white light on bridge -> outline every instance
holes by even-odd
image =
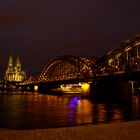
[[[71,93],[82,93],[81,89],[81,85],[77,84],[62,84],[64,85],[60,85],[60,87],[62,91],[62,92]]]

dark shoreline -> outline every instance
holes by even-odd
[[[78,126],[69,127],[55,128],[42,129],[28,130],[18,130],[4,129],[0,129],[0,140],[93,140],[91,139],[100,140],[125,140],[123,139],[130,140],[139,140],[140,138],[140,132],[139,134],[140,126],[140,121],[129,121],[127,122],[119,122],[107,124],[103,124],[95,125],[90,124]]]

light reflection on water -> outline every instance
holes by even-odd
[[[138,119],[140,118],[140,98],[138,97],[133,98],[128,101],[119,103],[96,102],[89,99],[83,98],[81,96],[65,95],[61,96],[51,95],[37,94],[31,93],[33,94],[2,95],[1,93],[0,98],[0,127],[2,128],[25,129],[29,129],[33,128],[34,129],[41,128],[56,127],[76,125],[84,124],[89,123],[101,123],[101,122],[105,123],[109,122],[129,120]]]

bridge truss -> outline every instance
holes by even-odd
[[[64,55],[66,56],[61,56],[54,59],[49,62],[45,67],[40,76],[39,81],[43,82],[50,81],[55,81],[64,80],[73,79],[82,78],[86,77],[86,78],[90,77],[94,77],[93,76],[95,72],[94,65],[96,62],[96,60],[95,59],[91,57],[81,56],[68,56]]]
[[[110,51],[105,55],[97,62],[98,68],[97,73],[100,74],[115,73],[138,70],[140,69],[140,35],[137,35],[133,37],[128,39],[119,45],[114,49]]]

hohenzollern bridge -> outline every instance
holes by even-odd
[[[42,72],[39,76],[31,76],[26,82],[26,84],[57,83],[64,83],[68,81],[68,83],[75,83],[76,81],[81,82],[87,81],[90,82],[99,79],[103,79],[103,77],[107,77],[112,78],[112,76],[122,78],[140,78],[139,74],[140,72],[140,35],[137,35],[130,38],[129,38],[120,44],[118,45],[113,49],[105,54],[104,56],[97,60],[95,58],[84,56],[76,56],[66,55],[57,57],[51,60],[44,68]]]
[[[113,74],[121,74],[129,72],[138,71],[140,70],[140,35],[137,35],[133,37],[128,39],[117,46],[112,50],[110,51],[98,60],[94,58],[85,56],[74,56],[66,55],[54,58],[45,66],[42,72],[38,77],[34,76],[31,76],[28,80],[28,82],[45,82],[56,81],[74,79],[80,78],[78,79],[87,78],[92,78],[96,76],[101,76]]]

